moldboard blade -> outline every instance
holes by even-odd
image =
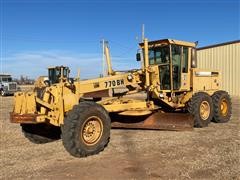
[[[137,129],[143,129],[164,130],[171,130],[178,131],[189,130],[193,130],[193,116],[188,113],[169,113],[155,112],[149,116],[139,117],[115,115],[116,116],[112,117],[112,122],[111,126],[114,128],[118,128]]]

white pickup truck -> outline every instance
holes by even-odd
[[[3,96],[8,95],[12,95],[18,90],[17,83],[12,81],[12,79],[11,75],[7,74],[0,74],[0,95]]]

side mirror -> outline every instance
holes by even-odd
[[[69,83],[72,84],[74,83],[74,78],[69,78]]]
[[[141,53],[138,52],[136,55],[136,59],[137,61],[141,61]]]
[[[193,68],[197,68],[197,52],[196,48],[192,48],[191,53],[191,67]]]

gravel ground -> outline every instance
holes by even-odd
[[[125,130],[113,129],[111,132],[111,139],[109,145],[104,151],[97,155],[85,158],[78,159],[71,156],[63,148],[61,140],[46,144],[40,145],[33,144],[23,137],[19,124],[9,124],[9,112],[12,111],[13,102],[13,97],[0,97],[0,114],[0,167],[1,171],[0,175],[0,179],[193,179],[240,179],[240,104],[238,99],[233,98],[233,117],[229,123],[221,124],[211,123],[208,128],[196,129],[189,131],[182,132],[162,131],[140,130]]]

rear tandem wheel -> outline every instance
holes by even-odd
[[[188,104],[188,110],[193,116],[194,122],[194,126],[197,127],[201,128],[203,127],[207,127],[208,125],[211,121],[213,117],[213,104],[212,99],[207,93],[201,92],[197,92],[199,93],[194,94]]]
[[[218,123],[224,123],[229,121],[231,117],[232,112],[231,99],[229,95],[226,91],[218,91],[214,93],[212,97],[213,103],[213,120]]]

